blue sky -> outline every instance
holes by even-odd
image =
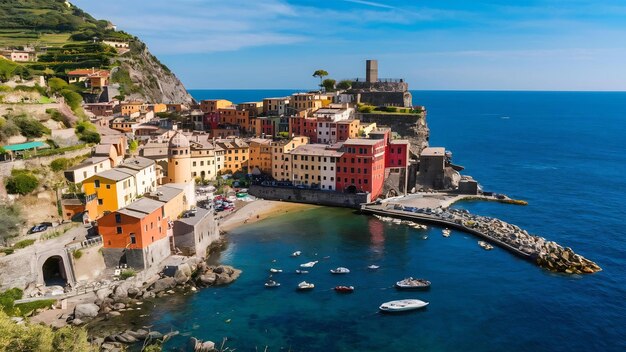
[[[507,1],[485,0],[372,0],[285,1],[281,0],[73,0],[75,4],[98,18],[111,20],[121,29],[140,37],[158,57],[174,71],[188,88],[250,88],[312,88],[319,82],[310,75],[317,69],[326,69],[334,79],[364,77],[364,61],[369,58],[379,60],[379,77],[405,78],[411,89],[542,90],[626,90],[626,1],[534,0]]]

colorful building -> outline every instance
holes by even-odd
[[[256,168],[258,172],[270,175],[272,172],[272,140],[264,138],[253,138],[248,141],[249,149],[249,153],[248,172],[254,174]]]
[[[217,112],[220,109],[230,107],[234,104],[230,101],[222,99],[210,99],[208,100],[202,100],[200,103],[200,109],[201,109],[203,113]]]
[[[294,185],[302,185],[323,190],[334,191],[336,186],[336,173],[337,161],[342,157],[343,153],[336,148],[322,144],[308,144],[299,146],[289,152],[292,158],[292,163],[293,181]]]
[[[272,176],[275,180],[282,181],[292,181],[291,160],[290,152],[294,149],[301,145],[309,144],[309,137],[297,136],[288,141],[271,142],[272,156]]]
[[[293,116],[289,118],[289,136],[303,136],[308,137],[311,143],[317,143],[317,122],[318,124],[317,118],[307,117],[299,117]]]
[[[89,219],[98,219],[107,212],[113,212],[133,202],[137,197],[137,192],[134,175],[138,172],[128,169],[123,169],[114,168],[99,173],[84,180],[83,185],[83,189],[88,197],[94,195],[97,202],[97,213],[89,213]]]
[[[225,151],[224,156],[224,163],[223,168],[219,171],[224,172],[235,172],[242,171],[244,167],[248,167],[249,151],[249,146],[243,139],[237,138],[228,138],[224,139],[219,139],[215,141],[215,144]]]
[[[337,163],[337,177],[336,190],[346,192],[367,192],[371,193],[371,199],[375,199],[382,195],[385,171],[385,152],[386,144],[384,139],[348,139],[343,145],[341,149],[344,153]]]
[[[266,116],[282,116],[286,114],[291,100],[287,97],[282,97],[280,98],[267,98],[263,100],[263,114]]]

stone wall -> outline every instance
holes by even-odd
[[[351,90],[348,92],[355,91],[359,93],[362,91],[367,91],[390,92],[404,92],[408,91],[408,83],[404,82],[374,82],[358,81],[354,81],[353,80]]]
[[[278,187],[254,185],[249,188],[249,194],[261,198],[271,200],[277,200],[301,203],[352,208],[359,208],[361,203],[369,203],[371,200],[371,195],[368,193],[363,193],[355,194],[316,190],[285,187]]]
[[[154,266],[158,266],[164,259],[171,255],[170,244],[170,237],[168,236],[151,244],[144,249],[103,248],[102,249],[105,264],[107,268],[114,268],[124,261],[123,257],[125,256],[125,263],[131,268],[138,270],[143,270]]]
[[[77,282],[93,280],[99,277],[100,274],[104,272],[105,268],[105,264],[103,256],[100,251],[102,245],[81,249],[82,255],[79,259],[72,258],[75,278]]]
[[[194,226],[187,224],[182,221],[175,221],[173,230],[175,241],[175,247],[181,251],[184,256],[196,256],[201,258],[206,256],[207,248],[214,242],[219,240],[219,228],[212,213],[203,209],[198,209],[196,217],[200,216],[204,217],[199,221]]]

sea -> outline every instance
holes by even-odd
[[[465,202],[454,205],[477,214],[496,217],[570,248],[600,265],[604,271],[590,275],[567,275],[551,273],[498,248],[488,252],[480,248],[474,236],[456,231],[446,239],[438,226],[422,230],[388,223],[344,209],[321,208],[285,215],[238,228],[228,234],[229,245],[217,260],[244,270],[239,280],[226,287],[202,289],[198,293],[165,298],[153,308],[143,323],[163,332],[175,330],[181,332],[165,344],[166,350],[185,350],[190,337],[213,341],[229,350],[252,351],[626,351],[626,93],[598,92],[450,91],[413,91],[413,103],[426,106],[431,146],[441,146],[452,152],[454,163],[466,167],[463,173],[473,176],[485,189],[528,201],[528,207],[485,202]],[[191,90],[195,99],[222,98],[237,102],[255,101],[266,97],[290,95],[294,90]],[[426,309],[398,315],[379,314],[378,307],[383,302],[404,298],[415,298],[430,302]],[[420,292],[396,291],[394,283],[408,276],[426,278],[432,282],[431,290]],[[282,286],[271,289],[263,287],[271,267],[284,270],[272,276]],[[300,263],[319,261],[307,275],[295,274]],[[296,292],[296,285],[303,280],[316,284],[311,292]],[[331,289],[337,285],[354,285],[353,294],[338,294]],[[348,275],[331,275],[328,270],[342,265],[352,270]],[[303,251],[300,257],[289,256],[296,250]],[[379,270],[368,270],[370,264],[380,265]]]

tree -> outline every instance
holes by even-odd
[[[16,194],[25,195],[30,193],[34,191],[39,185],[37,178],[33,175],[29,173],[21,173],[10,177],[6,179],[5,185],[8,193],[12,194]]]
[[[62,79],[55,77],[48,79],[48,86],[51,92],[51,93],[55,94],[62,91],[62,90],[67,88],[68,87],[68,83]]]
[[[337,88],[341,90],[347,90],[351,88],[352,86],[352,82],[348,80],[342,80],[337,84]]]
[[[328,78],[330,79],[327,79],[323,80],[322,85],[325,91],[327,92],[331,92],[335,90],[336,80]]]
[[[132,140],[129,144],[129,150],[131,154],[131,155],[135,155],[139,145],[137,141],[136,140]]]
[[[70,162],[67,158],[60,157],[52,161],[50,165],[51,169],[55,172],[58,172],[64,170],[69,166]]]
[[[37,138],[41,137],[45,134],[49,134],[50,130],[47,128],[37,120],[33,118],[29,117],[25,115],[19,115],[12,118],[14,122],[20,130],[22,135],[28,138]]]
[[[16,205],[0,205],[0,227],[3,231],[0,231],[0,238],[6,246],[6,241],[10,238],[18,236],[23,225],[24,225],[24,221],[22,217],[20,208]]]
[[[319,77],[320,79],[320,87],[322,87],[322,82],[323,78],[329,75],[327,71],[323,70],[320,69],[315,71],[312,76],[315,77]]]

